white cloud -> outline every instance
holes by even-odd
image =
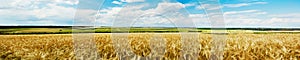
[[[187,7],[198,5],[195,3],[187,3],[189,4],[184,4],[186,8]]]
[[[204,4],[198,5],[194,4],[195,7],[196,5],[196,9],[199,10],[203,10],[204,9],[209,10],[213,10],[220,9],[226,7],[235,8],[240,7],[249,6],[257,4],[267,4],[267,2],[254,2],[252,3],[245,3],[231,4],[225,4],[221,5],[215,4]],[[189,4],[186,6],[190,6],[193,4]]]
[[[72,25],[79,26],[93,26],[98,23],[96,23],[97,13],[98,11],[97,10],[87,9],[78,9],[76,12],[76,14],[74,18],[75,20],[74,19],[74,24]]]
[[[7,5],[6,7],[12,9],[10,8],[21,9],[27,8],[28,9],[32,8],[37,4],[36,1],[32,0],[25,1],[23,0],[9,0],[11,1],[7,1],[3,2],[8,4]]]
[[[195,7],[197,8],[195,9],[200,10],[204,9],[209,10],[215,10],[223,8],[223,6],[215,4],[203,4]]]
[[[45,18],[53,16],[57,16],[57,18],[61,18],[68,19],[73,18],[73,15],[76,13],[74,13],[76,9],[71,7],[66,7],[60,6],[53,4],[48,4],[47,6],[51,8],[45,8],[32,10],[37,14],[35,15],[39,18]]]
[[[222,5],[225,7],[229,7],[233,8],[240,7],[248,6],[258,4],[267,4],[267,2],[255,2],[253,3],[245,3],[233,4],[226,4]]]
[[[156,12],[164,13],[162,12],[175,11],[176,11],[185,7],[185,5],[180,3],[159,3],[156,9],[155,8]]]
[[[269,15],[271,16],[268,16],[272,18],[268,21],[264,22],[265,23],[273,25],[284,25],[282,26],[287,25],[293,25],[299,27],[300,26],[299,22],[300,24],[300,14],[298,13],[291,13],[287,14],[279,14]]]
[[[155,15],[162,14],[167,14],[174,13],[174,11],[179,11],[181,9],[185,7],[185,5],[180,3],[170,3],[165,2],[161,3],[158,3],[157,7],[151,8],[145,10],[141,9],[141,8],[149,6],[148,4],[136,5],[133,6],[129,5],[122,8],[120,7],[115,7],[108,9],[103,9],[99,11],[100,13],[98,15],[97,21],[102,24],[111,25],[112,25],[113,20],[115,20],[115,19],[119,21],[129,22],[134,20],[137,19],[137,20],[141,20],[140,22],[143,24],[151,23],[152,24],[165,24],[169,21],[162,20],[165,18],[159,17],[158,17]],[[153,16],[153,18],[148,17],[150,16]],[[157,19],[161,19],[161,20],[157,20]],[[145,15],[147,16],[144,16]]]
[[[242,11],[232,11],[224,12],[224,15],[228,15],[239,14],[247,14],[252,13],[250,14],[254,13],[258,14],[262,14],[266,13],[258,10],[244,10]]]
[[[47,3],[48,0],[30,0],[26,1],[20,0],[14,1],[7,1],[7,6],[4,10],[0,8],[0,24],[9,24],[16,25],[20,24],[25,25],[31,24],[52,25],[61,25],[70,23],[72,21],[75,14],[76,8],[70,7],[61,6],[58,4],[67,4],[69,5],[78,4],[78,2],[74,0],[52,0]],[[154,24],[163,26],[172,25],[170,21],[163,17],[159,17],[155,15],[167,13],[168,14],[172,14],[180,16],[181,13],[176,12],[170,13],[172,11],[178,11],[183,8],[194,5],[195,4],[169,3],[165,2],[163,3],[158,3],[157,7],[152,8],[148,9],[141,9],[147,6],[153,5],[151,4],[147,4],[131,6],[119,7],[111,7],[113,8],[99,10],[99,13],[100,14],[96,14],[98,11],[96,10],[81,9],[77,10],[77,14],[82,14],[77,16],[76,15],[76,19],[82,22],[93,23],[96,19],[97,23],[94,24],[106,25],[111,26],[114,19],[118,16],[122,19],[118,19],[125,22],[131,20],[136,17],[146,14],[149,14],[149,16],[141,17],[138,20],[141,22],[137,24],[155,25]],[[225,22],[228,26],[295,26],[299,26],[300,20],[300,14],[277,14],[271,15],[266,18],[260,18],[261,15],[267,15],[267,12],[262,11],[258,10],[244,10],[240,11],[230,11],[224,12]],[[205,14],[190,14],[190,15],[178,17],[170,18],[170,20],[181,20],[183,24],[189,21],[194,21],[198,27],[202,26],[206,26],[210,27],[211,23],[207,18]],[[198,9],[202,9],[201,6],[209,10],[213,10],[218,9],[225,7],[238,7],[249,6],[255,4],[266,4],[266,2],[257,2],[253,3],[230,5],[217,7],[213,7],[214,5],[205,4],[201,5]],[[119,4],[122,2],[129,2],[127,3],[136,2],[140,2],[145,0],[124,0],[119,3],[117,1],[111,3]],[[37,6],[40,4],[44,4],[43,7]],[[22,19],[25,21],[17,20],[13,19]],[[185,17],[183,18],[180,17]]]
[[[136,2],[144,2],[146,0],[121,0],[121,2],[133,3]]]
[[[296,23],[300,23],[300,19],[299,21],[300,18],[284,18],[274,17],[270,19],[271,20],[267,22],[271,23],[275,23],[273,22],[282,23],[290,23],[291,22]]]
[[[271,14],[273,15],[266,14],[264,12],[252,10],[248,10],[250,11],[238,11],[241,12],[245,12],[243,13],[229,14],[225,15],[225,17],[226,25],[229,26],[247,27],[247,26],[254,27],[292,27],[296,28],[295,27],[299,28],[300,24],[299,25],[300,21],[300,14],[292,13],[293,14],[288,13],[290,14]],[[261,17],[262,15],[260,14],[264,14],[264,15],[265,16]]]
[[[291,13],[289,14],[278,14],[270,15],[270,17],[274,17],[287,18],[300,18],[300,14],[298,13]]]
[[[205,14],[190,14],[188,18],[185,20],[192,20],[195,24],[197,27],[211,27],[211,22],[207,17]]]
[[[122,2],[116,1],[111,2],[114,4],[118,4],[118,5],[122,4]]]
[[[295,23],[299,23],[299,18],[279,18],[279,15],[275,15],[277,16],[276,18],[274,14],[272,17],[267,17],[261,18],[260,16],[264,15],[268,15],[267,12],[266,12],[259,10],[243,10],[239,11],[230,11],[224,12],[225,22],[226,26],[229,27],[247,27],[249,26],[254,27],[258,27],[262,26],[267,27],[275,27],[296,25],[300,26],[299,24],[295,24]],[[123,9],[120,7],[116,7],[109,9],[100,10],[100,13],[102,10],[103,14],[100,14],[102,17],[96,20],[105,24],[111,25],[113,20],[117,17],[115,16],[123,16],[127,18],[122,19],[122,21],[126,21],[130,20],[134,17],[140,16],[147,13],[154,16],[157,15],[154,13],[168,13],[171,11],[175,11],[191,5],[178,3],[159,3],[157,6],[157,7],[150,9],[146,10],[142,10],[143,6],[144,7],[149,5],[139,5],[132,7],[123,7],[127,9]],[[211,21],[207,18],[205,14],[191,14],[184,18],[180,20],[187,21],[194,21],[198,27],[211,27]],[[166,26],[170,25],[170,21],[167,20],[167,19],[160,17],[141,17],[139,20],[138,24],[143,25],[153,25],[162,24],[160,25]],[[221,8],[210,7],[214,5],[204,4],[201,6],[209,7],[205,9],[213,10],[215,9],[219,9]],[[293,17],[297,16],[296,14],[290,15],[280,15],[280,17]],[[253,4],[267,4],[262,2],[258,2],[256,3],[250,3]],[[173,18],[170,20],[175,19],[173,20],[178,20],[181,18]],[[237,7],[243,7],[241,6],[234,6]],[[251,6],[249,5],[243,5],[246,6]],[[164,24],[168,24],[169,25],[163,25]],[[167,9],[170,8],[172,9]]]
[[[250,3],[253,4],[267,4],[269,2],[253,2],[255,3]]]
[[[249,6],[249,4],[245,3],[242,3],[238,4],[224,4],[225,7],[240,7],[245,6]]]
[[[300,19],[299,21],[300,18],[283,18],[277,17],[274,17],[270,18],[271,19],[261,21],[262,24],[266,26],[270,26],[281,27],[295,27],[300,28],[299,26],[300,26],[299,22],[300,24]]]
[[[61,4],[70,6],[74,6],[78,4],[80,2],[77,0],[3,0],[5,1],[1,1],[0,5],[0,9],[15,9],[22,10],[26,9],[29,10],[38,9],[46,7],[48,7],[44,5],[51,4]]]
[[[75,5],[79,3],[79,0],[53,0],[55,4],[56,3],[65,4]],[[45,0],[43,1],[51,2],[51,0]]]
[[[2,9],[0,9],[0,24],[17,25],[15,24],[24,25],[28,25],[33,24],[31,25],[37,24],[35,25],[42,24],[46,25],[50,24],[54,24],[61,25],[68,24],[71,22],[72,22],[75,12],[76,8],[72,7],[59,6],[58,4],[72,5],[77,4],[78,4],[78,1],[76,0],[25,0],[11,0],[7,1],[4,1],[7,3],[6,8]]]
[[[100,13],[97,14],[97,21],[99,24],[106,25],[110,25],[111,26],[114,19],[114,17],[115,19],[121,9],[123,8],[120,7],[114,7],[110,9],[107,9],[99,10]]]
[[[170,11],[174,11],[184,8],[182,7],[186,7],[186,5],[179,3],[159,3],[157,7],[150,9],[146,10],[142,10],[143,6],[144,7],[149,5],[139,5],[132,7],[124,7],[125,9],[120,8],[122,7],[116,7],[109,9],[104,9],[99,11],[103,13],[104,14],[99,14],[99,19],[98,17],[97,21],[103,24],[111,25],[116,16],[122,16],[127,18],[123,18],[120,20],[125,21],[132,20],[132,18],[140,16],[143,14],[147,14],[148,13],[155,16],[156,15],[155,13],[166,13],[165,12],[169,13]],[[267,13],[259,10],[245,10],[243,11],[233,11],[225,12],[226,21],[224,22],[229,26],[268,26],[270,25],[266,24],[266,21],[256,17],[259,15],[265,14]],[[205,14],[191,14],[186,17],[185,17],[184,21],[189,21],[187,20],[194,21],[196,24],[196,26],[201,27],[210,27],[211,25],[211,24],[210,20],[208,20]],[[171,22],[165,19],[166,18],[159,17],[153,18],[155,17],[142,17],[139,19],[138,25],[147,24],[145,25],[161,24],[164,26],[167,26],[162,24],[166,24],[170,23]],[[173,20],[178,20],[181,18],[173,18]],[[166,9],[169,8],[172,7],[172,9]],[[155,12],[153,14],[151,13]],[[128,12],[129,11],[131,12]]]

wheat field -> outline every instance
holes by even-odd
[[[213,46],[211,42],[213,38],[211,34],[200,34],[196,36],[189,36],[183,41],[180,39],[184,38],[180,34],[172,33],[169,34],[155,33],[148,34],[144,33],[135,33],[127,35],[127,39],[121,38],[116,38],[117,36],[112,39],[112,34],[93,34],[94,39],[97,49],[97,55],[99,59],[108,60],[133,59],[131,58],[140,59],[153,60],[157,59],[166,60],[183,60],[181,59],[190,60],[207,60],[212,57],[211,52]],[[223,52],[223,60],[285,60],[296,60],[300,59],[300,34],[227,34],[226,37],[226,41]],[[61,60],[73,60],[77,59],[74,52],[74,44],[72,38],[72,34],[50,34],[46,35],[0,35],[0,60],[9,60],[13,59],[20,60],[20,59],[33,60],[56,59]],[[114,45],[123,45],[128,47],[118,47]],[[121,57],[124,55],[130,55],[126,57]],[[118,44],[114,44],[114,42],[118,42]],[[128,42],[122,42],[126,40]],[[135,56],[130,56],[133,54]],[[192,57],[193,59],[189,59]]]

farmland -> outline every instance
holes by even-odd
[[[209,34],[213,31],[212,30],[216,31],[220,31],[226,33],[244,33],[249,34],[247,33],[254,34],[261,34],[286,33],[292,34],[296,33],[300,33],[300,28],[192,28],[188,27],[184,28],[168,27],[132,27],[128,28],[122,27],[115,28],[111,27],[97,27],[81,26],[77,27],[67,26],[0,26],[0,35],[11,35],[30,34],[62,34],[81,33],[169,33],[188,32],[205,33]]]
[[[175,59],[179,59],[180,56],[184,59],[187,59],[187,57],[195,57],[200,60],[208,60],[211,56],[210,52],[213,45],[212,46],[211,42],[213,38],[213,34],[203,34],[201,33],[195,36],[189,36],[189,39],[183,39],[189,41],[196,41],[194,42],[181,42],[182,37],[177,33],[130,33],[127,38],[129,39],[116,38],[117,36],[112,39],[112,35],[107,33],[102,33],[100,34],[93,34],[94,41],[96,44],[98,54],[97,55],[103,59],[115,60],[116,59],[126,59],[122,57],[119,57],[119,53],[116,51],[126,50],[123,54],[128,54],[131,52],[139,58],[154,58],[171,60]],[[223,60],[255,60],[259,59],[266,60],[284,59],[295,60],[300,59],[300,34],[246,34],[240,33],[242,34],[226,34],[226,42],[223,55]],[[43,35],[0,35],[0,60],[5,59],[3,60],[20,59],[30,59],[38,60],[45,59],[69,59],[73,60],[76,59],[74,49],[74,43],[72,39],[72,34],[47,34]],[[117,48],[113,46],[118,44],[113,44],[113,42],[122,42],[124,41],[128,41],[128,43],[118,43],[121,45],[130,45],[127,47]],[[200,48],[195,50],[186,48],[184,46],[196,48]],[[125,49],[130,47],[129,51]]]

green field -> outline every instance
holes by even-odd
[[[289,31],[279,30],[263,30],[239,29],[219,29],[201,28],[196,28],[198,29],[192,28],[137,28],[139,27],[131,28],[116,28],[105,27],[101,28],[82,28],[78,29],[66,28],[10,28],[0,29],[0,34],[62,34],[79,33],[166,33],[183,32],[191,32],[206,33],[210,34],[211,33],[247,33],[262,34],[279,33],[300,33],[300,30],[293,30]]]

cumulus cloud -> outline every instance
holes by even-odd
[[[99,10],[99,12],[96,16],[97,21],[96,19],[96,21],[100,24],[105,25],[109,25],[110,26],[113,24],[110,22],[113,22],[114,18],[118,15],[119,11],[123,8],[121,7],[114,7],[110,9],[105,9]]]
[[[4,8],[13,9],[11,8],[16,9],[31,9],[35,8],[44,7],[43,5],[52,4],[59,4],[72,5],[76,5],[80,2],[77,0],[3,0],[5,1],[1,1],[1,3],[0,8]]]
[[[127,6],[129,7],[115,7],[110,9],[106,9],[100,10],[100,11],[99,18],[98,17],[97,21],[103,24],[106,24],[110,26],[112,25],[113,20],[115,20],[127,22],[130,20],[138,20],[137,25],[141,25],[145,26],[145,24],[148,25],[157,25],[168,26],[173,24],[168,20],[178,20],[185,21],[181,23],[186,23],[186,21],[192,21],[194,22],[197,27],[211,27],[211,21],[207,18],[206,14],[189,14],[188,16],[184,16],[183,15],[184,19],[182,19],[175,17],[172,19],[167,20],[169,19],[162,17],[158,17],[154,15],[158,15],[161,13],[170,13],[170,11],[177,11],[184,8],[184,7],[189,6],[184,4],[178,3],[159,3],[157,6],[157,7],[149,9],[144,10],[140,9],[142,8],[149,5],[137,5],[133,7]],[[232,11],[224,12],[225,16],[225,22],[227,26],[268,26],[265,22],[271,19],[265,20],[264,20],[257,18],[258,15],[262,15],[267,14],[266,12],[258,10],[243,10],[241,11]],[[140,16],[144,14],[149,14],[153,16],[151,17],[141,17],[136,19],[132,19]],[[208,8],[211,10],[218,9],[216,8]],[[209,7],[208,5],[204,5],[204,6]],[[121,19],[116,19],[116,18],[120,18]],[[124,17],[119,17],[122,16]]]
[[[209,4],[203,4],[200,6],[196,6],[196,4],[187,4],[177,3],[165,2],[157,3],[154,8],[145,9],[145,7],[151,6],[154,4],[149,4],[131,5],[123,7],[113,7],[100,10],[99,11],[90,9],[77,9],[73,7],[61,6],[61,4],[65,5],[75,5],[79,2],[75,0],[25,0],[27,1],[22,0],[7,0],[4,6],[0,6],[0,24],[23,25],[33,24],[40,25],[71,25],[74,18],[75,13],[80,15],[75,16],[75,20],[84,23],[79,25],[87,25],[83,22],[89,23],[93,23],[97,25],[103,25],[112,26],[112,23],[114,20],[126,22],[134,20],[137,20],[136,24],[132,25],[143,26],[153,26],[151,25],[160,26],[167,26],[174,25],[172,21],[180,21],[180,23],[185,23],[191,27],[191,23],[188,22],[192,21],[195,22],[197,27],[210,27],[212,22],[207,18],[206,14],[186,14],[181,12],[177,12],[187,7],[194,6],[200,10],[204,8],[210,10],[214,10],[226,7],[230,7],[231,8],[248,6],[256,4],[268,4],[265,2],[243,3],[237,4],[224,4],[223,6],[215,7],[215,5]],[[295,13],[293,14],[280,14],[268,15],[268,13],[260,10],[243,10],[239,11],[224,11],[225,22],[227,26],[295,26],[295,27],[299,26],[300,20],[300,15]],[[120,1],[114,1],[110,3],[118,4],[138,2],[142,2],[145,0],[124,0]],[[163,13],[173,17],[172,18],[168,18],[161,16]],[[268,17],[260,18],[261,15],[269,16]],[[2,1],[0,5],[4,5]]]
[[[116,20],[117,22],[121,22],[123,21],[124,23],[129,22],[135,20],[141,21],[138,23],[147,24],[145,23],[158,24],[163,24],[167,23],[166,19],[162,17],[159,17],[158,15],[174,13],[176,16],[176,12],[177,12],[185,7],[185,5],[180,3],[176,3],[162,2],[157,4],[157,7],[145,9],[141,9],[150,5],[148,4],[144,4],[131,6],[119,7],[115,7],[108,9],[103,9],[99,11],[98,18],[97,17],[98,22],[103,24],[112,25],[112,20]],[[152,16],[154,18],[152,18],[148,16]],[[173,20],[175,19],[170,19]]]
[[[300,24],[297,23],[300,23],[300,15],[295,13],[278,14],[268,14],[265,12],[257,10],[246,10],[242,11],[235,11],[225,12],[224,18],[225,16],[226,25],[232,27],[284,27],[299,28]]]
[[[184,4],[178,3],[159,3],[157,7],[156,9],[155,7],[156,12],[160,12],[160,13],[172,11],[178,11],[178,10],[183,8],[186,6]]]
[[[190,14],[186,20],[192,20],[196,26],[197,27],[211,27],[211,21],[208,19],[206,14]]]
[[[5,9],[0,9],[0,18],[1,24],[9,24],[7,25],[14,24],[24,25],[29,24],[46,24],[44,25],[51,24],[57,24],[61,25],[70,23],[73,19],[73,17],[75,13],[76,8],[72,7],[60,6],[59,4],[71,5],[78,4],[78,1],[76,0],[25,0],[8,0],[10,1],[5,1],[6,3],[7,4]],[[37,23],[34,23],[35,22]]]
[[[300,21],[300,14],[298,13],[291,13],[287,14],[276,14],[268,16],[270,17],[270,20],[264,22],[262,22],[270,25],[283,26],[298,27],[299,29],[300,23],[299,25]]]
[[[127,22],[130,20],[137,20],[136,24],[139,26],[157,25],[168,26],[172,25],[172,21],[171,23],[170,20],[181,20],[183,24],[187,21],[193,21],[197,27],[211,27],[211,21],[207,18],[206,14],[190,14],[186,16],[182,16],[185,18],[183,19],[175,17],[168,20],[169,19],[159,16],[155,16],[160,14],[161,13],[170,13],[170,11],[177,11],[186,7],[193,5],[193,4],[170,3],[169,3],[159,3],[156,8],[145,9],[141,9],[148,5],[140,5],[123,7],[115,7],[110,9],[106,9],[100,10],[100,11],[99,18],[96,20],[99,22],[107,25],[111,27],[113,20],[117,20]],[[227,27],[270,27],[291,26],[300,26],[300,25],[296,23],[299,23],[299,18],[285,18],[288,17],[300,17],[299,14],[281,15],[280,14],[276,15],[270,15],[270,17],[259,17],[263,15],[265,16],[269,15],[267,12],[259,10],[242,10],[240,11],[225,11],[224,14],[225,20],[224,24],[225,23]],[[213,7],[211,7],[215,5],[205,4],[200,5],[203,7],[206,7],[206,9],[213,10],[222,8],[227,7],[238,7],[249,6],[255,4],[268,4],[265,2],[254,2],[256,3],[238,4],[235,6],[231,5],[223,6],[218,7],[220,8]],[[144,14],[149,14],[152,16],[139,17]],[[132,18],[141,17],[136,19],[132,19]],[[118,17],[119,19],[114,19]],[[204,8],[200,8],[198,9],[202,9]],[[180,12],[179,15],[181,14]],[[119,17],[122,16],[124,17]]]

